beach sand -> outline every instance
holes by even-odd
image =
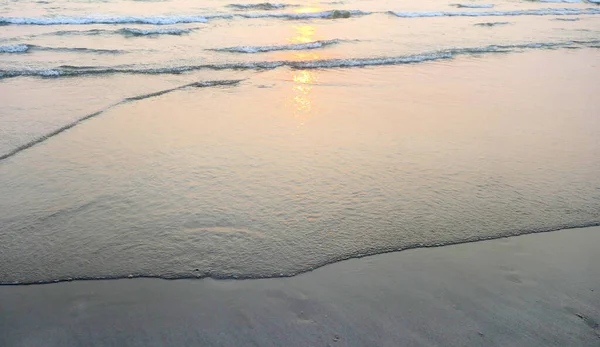
[[[0,346],[355,346],[600,346],[600,270],[599,264],[600,227],[590,227],[434,248],[410,250],[339,262],[290,278],[247,280],[183,280],[133,279],[65,282],[56,284],[0,287]]]

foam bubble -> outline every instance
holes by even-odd
[[[0,53],[23,53],[27,52],[30,48],[30,46],[25,44],[17,44],[15,45],[8,45],[0,46]]]

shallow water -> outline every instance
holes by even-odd
[[[47,3],[10,2],[0,6],[0,86],[0,240],[1,248],[0,283],[28,283],[70,279],[138,276],[177,277],[257,277],[288,276],[349,257],[415,247],[446,244],[600,223],[600,150],[597,89],[600,78],[600,8],[592,3],[466,2],[461,8],[445,2],[350,1],[341,3],[295,2],[281,5],[229,6],[223,2],[68,1]]]

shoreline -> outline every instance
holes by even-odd
[[[596,245],[600,244],[600,227],[588,227],[431,248],[422,248],[352,259],[335,263],[292,277],[251,280],[184,279],[180,280],[140,279],[103,280],[62,282],[49,286],[34,285],[0,286],[0,344],[9,346],[32,345],[79,345],[85,341],[94,341],[93,345],[179,346],[183,345],[338,346],[458,345],[513,346],[593,346],[600,342],[600,269],[595,265],[600,261]]]
[[[459,241],[453,243],[449,243],[429,245],[420,245],[399,249],[375,251],[371,253],[367,253],[340,258],[322,264],[318,264],[306,270],[293,273],[259,277],[250,275],[246,276],[222,276],[208,275],[192,277],[174,277],[143,275],[136,275],[107,277],[73,278],[59,279],[48,281],[17,283],[4,283],[0,282],[0,287],[7,286],[24,286],[47,285],[69,282],[90,281],[110,281],[121,280],[144,279],[152,279],[169,281],[188,280],[200,280],[207,279],[219,281],[261,280],[291,278],[311,272],[330,265],[355,259],[359,259],[394,253],[424,249],[432,249],[443,247],[449,247],[467,244],[506,239],[530,235],[549,233],[580,229],[599,227],[600,223],[596,222],[593,222],[582,225],[567,227],[559,227],[554,229],[530,231],[523,233],[518,233],[473,240]]]

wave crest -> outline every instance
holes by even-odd
[[[469,12],[449,12],[445,11],[435,12],[397,12],[391,11],[390,13],[398,17],[405,18],[434,17],[442,17],[446,16],[453,17],[468,17],[491,16],[539,16],[554,15],[558,16],[563,15],[591,15],[600,14],[600,9],[594,8],[583,9],[565,8],[546,8],[544,9],[521,10],[505,11],[491,11]]]
[[[493,4],[454,4],[451,6],[454,6],[460,8],[492,8],[496,6]]]
[[[168,28],[154,29],[146,29],[126,28],[123,28],[116,31],[125,36],[146,36],[169,35],[181,35],[191,33],[193,29]]]
[[[23,53],[27,52],[30,48],[30,46],[25,44],[17,44],[15,45],[8,45],[0,46],[0,53]]]
[[[296,19],[314,19],[318,18],[329,19],[348,18],[354,16],[359,16],[371,14],[371,12],[367,12],[358,10],[331,10],[329,11],[318,12],[310,13],[251,13],[239,14],[239,16],[246,18],[273,18]]]
[[[282,3],[274,3],[264,2],[266,3],[248,4],[230,4],[226,6],[233,8],[237,10],[273,10],[282,9],[290,7],[296,7],[297,5]]]
[[[17,44],[15,45],[0,46],[0,53],[24,53],[32,51],[48,51],[71,52],[88,53],[111,54],[120,54],[125,52],[121,50],[100,49],[96,49],[79,47],[48,47],[26,44]]]
[[[600,44],[600,40],[590,40],[587,41],[545,42],[537,43],[529,43],[510,45],[490,45],[481,47],[463,48],[456,48],[421,54],[400,56],[341,59],[326,59],[306,61],[263,61],[177,66],[153,68],[139,67],[126,68],[114,67],[90,67],[62,66],[50,69],[26,69],[0,70],[0,78],[5,78],[25,76],[38,77],[68,77],[90,75],[123,74],[176,74],[198,70],[258,70],[273,69],[284,66],[299,69],[326,68],[339,68],[386,65],[410,64],[443,59],[450,59],[462,55],[475,55],[497,53],[517,52],[522,50],[535,49],[580,48],[586,47],[595,48]]]
[[[501,26],[504,25],[508,25],[511,23],[509,22],[485,22],[481,23],[477,23],[473,24],[476,26],[487,27]]]
[[[122,17],[68,17],[63,17],[44,18],[22,17],[0,17],[0,24],[25,25],[73,25],[96,24],[144,24],[163,25],[183,23],[206,23],[209,19],[205,16],[167,16],[145,17],[126,16]]]
[[[258,53],[274,51],[291,50],[299,50],[316,49],[331,45],[337,44],[341,40],[325,40],[321,41],[317,41],[305,43],[297,44],[280,45],[264,46],[242,46],[223,48],[215,49],[215,51],[220,51],[236,53]]]

